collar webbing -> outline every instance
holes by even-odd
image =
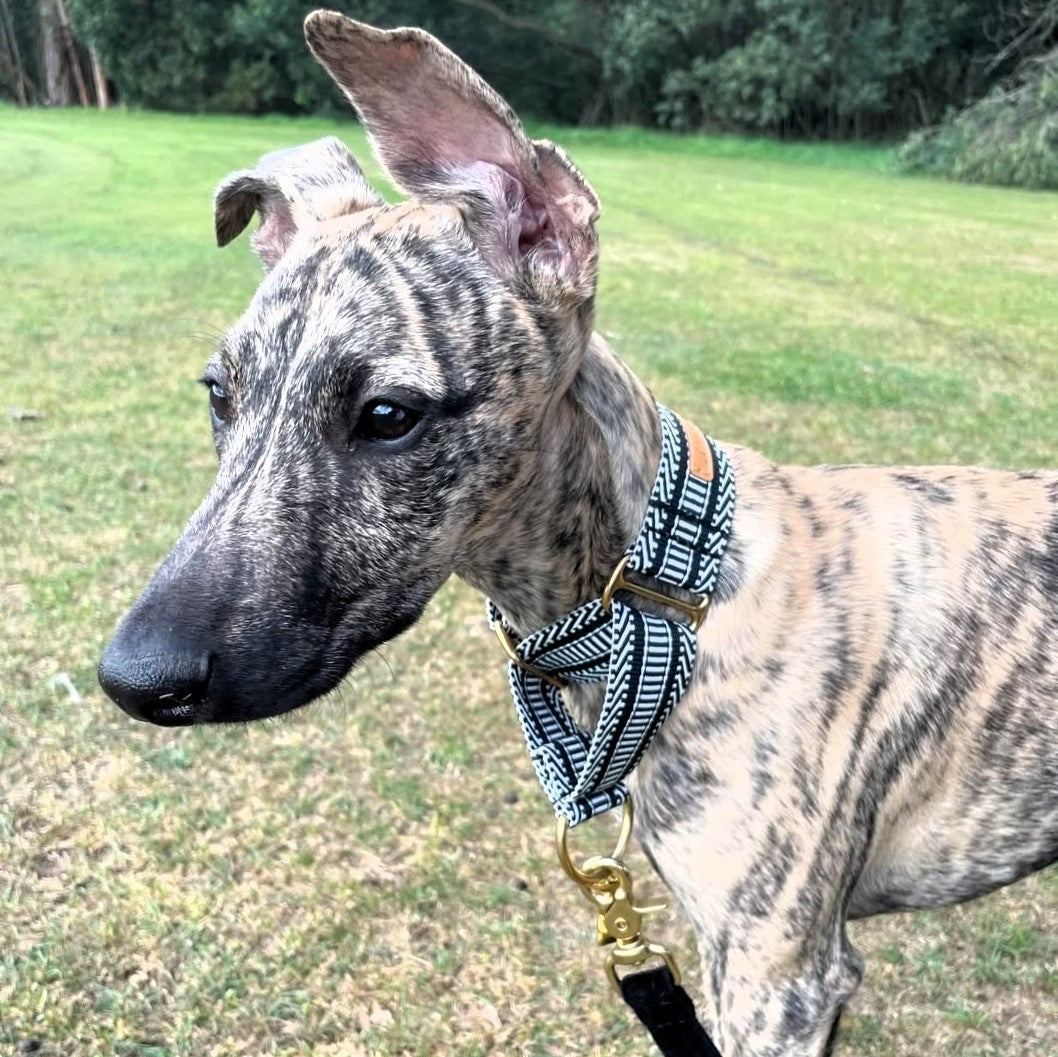
[[[641,611],[621,600],[621,583],[607,606],[596,598],[532,634],[513,647],[518,660],[508,663],[510,687],[536,773],[558,816],[565,816],[572,827],[620,804],[629,796],[624,782],[687,687],[694,667],[696,637],[692,628],[682,621]],[[627,570],[668,587],[680,588],[707,599],[715,590],[720,562],[730,536],[735,498],[733,469],[722,448],[660,404],[662,452],[643,525],[622,560]],[[562,683],[607,683],[599,721],[591,735],[577,727],[561,696]],[[498,609],[491,600],[486,604],[490,625],[509,633]]]

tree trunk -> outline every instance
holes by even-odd
[[[38,4],[41,50],[41,65],[44,82],[43,89],[45,103],[54,106],[67,106],[71,101],[70,85],[65,66],[61,36],[53,0],[39,0]]]
[[[109,97],[106,78],[100,62],[98,54],[93,45],[89,51],[97,102],[99,109],[107,109],[109,105]]]
[[[5,41],[10,64],[12,69],[12,85],[18,104],[23,107],[28,105],[28,95],[25,75],[12,20],[7,0],[0,0],[0,38]]]
[[[88,107],[90,103],[89,95],[81,66],[78,50],[71,31],[66,7],[65,0],[54,0],[62,39],[67,53],[70,68],[82,107]]]

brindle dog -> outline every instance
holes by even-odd
[[[132,716],[163,724],[259,719],[295,708],[335,687],[358,657],[408,627],[452,572],[495,598],[512,627],[525,634],[596,595],[639,526],[661,448],[653,399],[594,332],[597,195],[556,145],[530,140],[500,97],[430,35],[414,29],[383,31],[322,11],[306,21],[308,45],[356,106],[384,166],[411,199],[387,206],[336,139],[273,155],[222,183],[216,198],[217,241],[226,244],[260,211],[254,245],[269,270],[248,311],[226,336],[206,370],[220,470],[214,487],[108,647],[99,670],[104,690]],[[726,1057],[820,1057],[863,968],[845,933],[847,918],[967,900],[1040,868],[1058,856],[1058,474],[939,468],[909,470],[779,467],[749,449],[726,444],[738,477],[734,534],[713,608],[700,632],[695,681],[633,776],[640,839],[696,928],[704,972],[703,1018]],[[572,705],[591,724],[600,694],[582,689]]]

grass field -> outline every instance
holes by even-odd
[[[287,719],[247,729],[165,731],[131,723],[97,691],[93,670],[104,641],[207,488],[214,468],[204,394],[194,382],[219,332],[240,313],[259,276],[244,239],[223,254],[213,249],[209,198],[216,181],[266,150],[336,131],[322,122],[0,110],[0,1055],[32,1039],[51,1057],[201,1057],[205,1055],[644,1055],[652,1048],[612,1000],[590,943],[593,922],[551,859],[549,812],[532,779],[478,598],[450,583],[416,629],[358,669],[337,697]],[[884,150],[795,147],[617,132],[558,134],[596,185],[605,204],[600,326],[661,397],[712,432],[790,461],[972,462],[1025,467],[1058,464],[1058,197],[898,178]],[[1051,871],[963,909],[860,923],[852,935],[869,959],[866,982],[845,1021],[839,1053],[861,1057],[1041,1057],[1058,1052],[1058,873]],[[661,928],[693,961],[685,926],[671,913]],[[351,123],[337,129],[364,160],[363,137]]]

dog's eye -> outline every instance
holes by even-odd
[[[401,439],[409,433],[421,419],[421,412],[417,410],[386,399],[379,399],[370,402],[364,406],[354,428],[354,437],[368,441],[393,441]]]
[[[209,398],[211,411],[216,420],[222,423],[227,421],[231,411],[230,398],[226,390],[219,382],[207,382],[209,389]]]

